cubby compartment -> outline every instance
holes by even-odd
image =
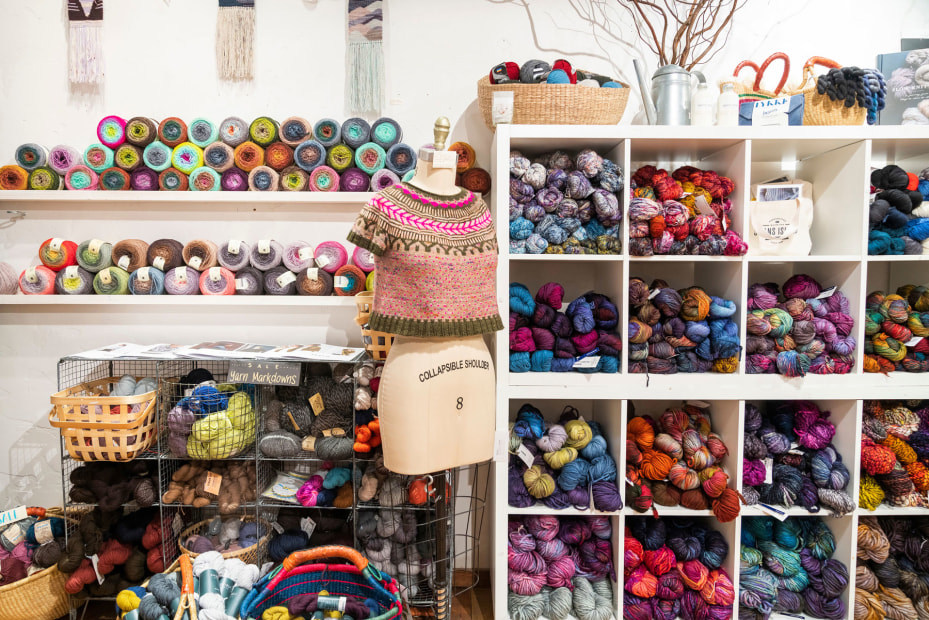
[[[813,453],[816,449],[808,446],[831,445],[839,455],[849,474],[848,484],[844,491],[856,505],[858,501],[859,476],[860,464],[858,459],[861,429],[860,401],[824,399],[813,401],[752,400],[744,402],[746,414],[743,418],[743,433],[739,438],[739,463],[742,470],[739,479],[739,490],[746,496],[745,471],[751,461],[760,461],[767,467],[773,467],[777,460],[777,456],[769,452],[770,461],[748,452],[746,436],[750,433],[749,408],[756,407],[762,415],[763,419],[770,422],[774,413],[782,406],[788,411],[796,413],[801,407],[809,413],[811,404],[818,408],[820,414],[817,418],[809,414],[801,416],[801,429],[810,435],[810,440],[801,445],[798,434],[788,437],[790,444],[789,450],[804,458],[803,453]],[[801,505],[799,499],[790,508],[781,503],[775,503],[772,507],[791,516],[801,516],[813,514]],[[757,504],[742,507],[742,516],[771,514]],[[834,425],[834,434],[830,442],[825,442],[825,435],[820,427],[824,427],[823,420]],[[830,510],[820,502],[819,514],[829,514]],[[754,435],[765,445],[758,432]],[[790,428],[797,429],[795,417],[795,425]]]
[[[812,187],[813,215],[809,232],[811,241],[810,257],[830,257],[856,260],[866,252],[868,175],[867,146],[865,142],[846,139],[788,141],[773,139],[751,139],[751,185],[783,179],[809,182]],[[758,249],[752,221],[753,196],[750,187],[746,194],[746,212],[744,237],[749,246],[748,257],[752,260],[804,260],[804,256],[763,256]],[[857,216],[863,211],[865,218]],[[784,225],[794,225],[789,220]]]
[[[728,450],[727,454],[718,459],[714,459],[713,465],[720,467],[730,476],[726,486],[732,489],[739,489],[738,483],[741,479],[742,467],[740,456],[742,416],[740,400],[720,400],[704,401],[692,399],[687,401],[675,400],[643,400],[627,401],[627,423],[635,417],[648,416],[660,425],[656,435],[662,431],[661,416],[668,410],[687,413],[697,413],[708,417],[711,423],[711,432],[717,434]],[[633,507],[631,498],[623,508],[626,516],[657,513],[659,517],[672,516],[700,516],[716,519],[709,507],[705,509],[693,509],[682,506],[665,506],[653,501],[654,511],[639,512]],[[627,442],[632,438],[627,432],[624,436]],[[629,458],[629,448],[626,448],[625,458]],[[623,470],[627,467],[627,461],[623,461]],[[704,494],[707,503],[713,501]]]
[[[875,221],[887,212],[884,222],[876,224],[873,238],[870,231],[871,208],[866,212],[865,227],[869,232],[866,250],[869,260],[920,260],[929,259],[929,251],[924,237],[927,233],[926,220],[907,221],[907,218],[929,218],[929,204],[924,199],[917,205],[895,192],[890,192],[888,196],[882,196],[890,205],[889,211],[884,212],[888,205],[875,206],[873,210]],[[924,141],[901,142],[883,139],[872,140],[869,171],[876,171],[892,164],[913,175],[920,175],[923,170],[929,169],[929,149]],[[877,187],[878,192],[889,188]],[[882,195],[878,193],[874,198]]]
[[[615,462],[617,469],[616,483],[618,492],[622,495],[623,487],[622,481],[625,458],[624,407],[625,401],[613,400],[553,400],[529,399],[529,400],[509,400],[510,444],[508,462],[508,468],[517,470],[521,475],[532,460],[532,456],[524,449],[516,448],[519,444],[511,425],[517,421],[519,413],[525,406],[529,406],[540,412],[545,422],[546,431],[553,425],[559,425],[562,413],[567,413],[569,417],[573,410],[577,412],[582,420],[597,423],[606,442],[607,453]],[[575,505],[558,508],[547,506],[543,499],[536,499],[534,505],[524,506],[514,506],[512,502],[507,501],[509,514],[546,514],[567,515],[608,514],[596,509],[591,500],[588,492],[587,507]],[[530,439],[536,445],[541,455],[544,451],[542,446],[551,446],[545,441],[540,442]],[[556,481],[561,472],[559,467],[552,474]],[[577,458],[589,461],[582,452]],[[546,438],[551,437],[551,433],[545,432]],[[583,485],[589,487],[589,481]]]
[[[925,289],[909,290],[913,287],[929,287],[929,263],[923,260],[879,260],[884,258],[907,259],[921,259],[929,256],[891,256],[887,257],[870,257],[867,266],[867,282],[864,313],[869,320],[863,339],[868,348],[863,357],[863,371],[870,374],[877,373],[892,374],[902,378],[912,374],[912,380],[918,381],[922,373],[929,372],[929,334],[929,294],[925,294]],[[882,301],[880,296],[901,295],[905,301]],[[872,334],[866,333],[877,330]]]

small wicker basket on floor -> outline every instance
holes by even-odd
[[[65,589],[66,575],[58,570],[57,565],[33,574],[21,580],[8,585],[0,586],[0,620],[22,620],[26,618],[33,620],[56,620],[69,612],[69,596]],[[50,508],[45,511],[45,516],[50,517],[54,516],[64,518],[61,508]],[[66,519],[76,526],[77,521]]]
[[[570,84],[525,84],[519,83],[491,84],[485,75],[478,81],[478,101],[484,121],[488,128],[494,130],[492,110],[493,104],[493,93],[497,91],[511,91],[515,94],[512,124],[531,124],[538,125],[555,124],[578,125],[614,125],[620,122],[629,99],[630,89],[625,83],[622,88],[595,88]]]
[[[247,564],[254,564],[258,565],[271,536],[272,530],[271,524],[258,518],[259,525],[265,529],[266,534],[255,544],[243,549],[232,551],[222,552],[222,556],[226,559],[238,558]],[[211,520],[205,520],[190,526],[181,532],[178,543],[181,553],[188,554],[192,560],[197,558],[200,554],[191,551],[185,547],[182,541],[186,541],[191,536],[204,533],[208,528]],[[243,516],[242,521],[256,521],[254,516]],[[170,568],[164,572],[171,572]]]
[[[119,383],[119,377],[111,377],[81,384],[61,391],[51,396],[52,409],[48,416],[51,427],[59,428],[67,450],[73,459],[79,461],[100,461],[121,462],[130,461],[150,447],[156,438],[156,395],[154,391],[134,396],[109,396],[109,385]],[[137,412],[131,412],[134,405],[141,406]]]
[[[355,321],[361,328],[363,341],[365,348],[376,361],[385,361],[395,338],[394,334],[372,330],[368,328],[369,319],[373,305],[374,291],[363,291],[354,297],[358,312]]]

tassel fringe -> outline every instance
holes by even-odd
[[[217,18],[216,49],[217,70],[221,79],[228,80],[253,80],[256,16],[254,7],[221,7]]]
[[[104,70],[103,57],[103,33],[102,22],[90,21],[71,23],[69,30],[69,81],[78,84],[94,84],[102,82]]]
[[[357,115],[371,114],[379,116],[383,103],[384,82],[385,82],[383,49],[381,41],[352,41],[348,43],[347,56],[347,66],[346,99],[350,114]]]

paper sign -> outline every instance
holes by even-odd
[[[52,531],[51,521],[48,520],[35,523],[34,534],[37,542],[41,545],[50,542],[54,539],[54,535]]]
[[[298,258],[302,261],[308,260],[313,258],[314,254],[312,248],[308,247],[303,247],[298,250],[297,255],[298,253]]]
[[[514,107],[514,91],[494,91],[493,95],[492,110],[492,121],[494,125],[499,124],[507,124],[512,122]]]
[[[276,278],[278,285],[282,287],[285,287],[296,280],[296,276],[293,272],[289,271],[285,271],[283,274]]]
[[[186,269],[183,265],[179,267],[175,268],[174,273],[176,279],[182,284],[187,282],[187,274]]]
[[[713,210],[708,202],[707,202],[705,197],[701,194],[696,197],[695,202],[695,207],[699,213],[704,215],[716,217],[716,214]]]
[[[172,523],[172,530],[175,538],[179,537],[183,529],[183,521],[181,518],[179,513],[175,513]]]
[[[116,265],[124,270],[128,270],[131,260],[127,254],[121,257]]]
[[[222,279],[221,274],[221,267],[211,267],[208,272],[210,280],[217,282]]]
[[[65,268],[65,272],[64,274],[66,279],[77,279],[79,274],[78,270],[78,266],[69,266]]]
[[[99,272],[101,281],[105,284],[110,284],[112,281],[112,276],[109,268],[106,268]]]
[[[62,243],[63,243],[64,239],[60,238],[53,238],[49,243],[49,247],[56,252],[60,251]]]
[[[493,459],[496,462],[502,462],[506,460],[508,452],[507,451],[509,440],[508,432],[504,430],[497,430],[495,433]]]
[[[160,256],[153,258],[153,267],[161,271],[164,271],[165,263],[165,259]]]
[[[230,363],[227,378],[230,383],[239,383],[269,385],[282,385],[295,386],[299,385],[301,364],[296,362],[268,362],[257,360],[232,360]]]
[[[259,240],[257,246],[260,254],[269,254],[271,250],[271,245],[270,240],[265,239],[263,240]]]
[[[218,496],[222,481],[222,476],[211,471],[208,471],[206,480],[204,484],[204,491],[209,494]]]
[[[824,290],[815,299],[824,299],[832,296],[837,290],[837,286],[833,286],[829,288]]]
[[[316,394],[309,398],[309,403],[313,411],[314,415],[318,416],[325,408],[324,402],[322,397],[320,393],[316,393]]]
[[[26,506],[24,505],[0,513],[0,526],[7,526],[17,521],[25,519],[28,515]]]
[[[92,254],[97,255],[104,242],[98,239],[94,239],[88,242],[88,249]]]
[[[96,575],[96,580],[97,578],[98,585],[102,585],[104,581],[104,576],[100,572],[98,566],[99,559],[97,554],[94,554],[91,558],[93,568]]]
[[[752,112],[752,126],[788,126],[788,114],[790,106],[790,97],[781,97],[758,101],[754,102]]]
[[[249,281],[245,279],[236,279],[235,282],[236,290],[248,290],[249,286]]]
[[[30,267],[25,270],[24,278],[31,283],[38,283],[38,278],[36,274],[36,267]]]
[[[456,151],[434,151],[433,156],[433,168],[438,169],[457,169],[458,163],[458,155]]]
[[[241,245],[241,241],[239,240],[233,239],[228,242],[227,250],[230,254],[237,255],[239,254]]]
[[[773,483],[773,460],[770,456],[764,459],[765,471],[765,478],[764,482],[767,484]]]
[[[311,537],[316,527],[316,523],[310,517],[300,518],[300,529],[306,532],[308,537]]]
[[[335,288],[345,288],[349,286],[349,281],[348,277],[344,276],[335,276],[333,280]]]
[[[650,300],[654,298],[660,293],[661,289],[654,289],[649,295],[648,299]]]
[[[596,368],[600,360],[600,356],[591,356],[582,359],[575,362],[573,366],[575,369]]]
[[[199,256],[194,256],[190,258],[189,263],[190,267],[198,271],[202,264],[202,260]]]
[[[319,268],[307,268],[306,275],[307,279],[314,281],[318,281],[318,274]]]
[[[913,347],[919,344],[919,342],[923,340],[923,337],[917,336],[915,336],[905,343],[904,342],[905,346],[909,347]]]
[[[150,278],[149,267],[143,267],[136,271],[137,279],[143,282],[148,282]]]
[[[534,457],[525,445],[521,444],[520,445],[517,451],[517,456],[525,463],[527,467],[532,467],[534,463]]]

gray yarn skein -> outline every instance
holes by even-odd
[[[354,440],[347,436],[340,437],[336,436],[318,438],[315,444],[315,450],[318,457],[324,460],[347,460],[352,458]]]
[[[277,430],[264,435],[259,442],[259,450],[266,456],[272,458],[284,458],[293,457],[299,454],[302,449],[302,442],[301,438],[294,434],[285,430]]]
[[[540,594],[529,596],[519,595],[508,591],[507,606],[510,620],[538,620],[543,614],[547,616],[544,594]]]

